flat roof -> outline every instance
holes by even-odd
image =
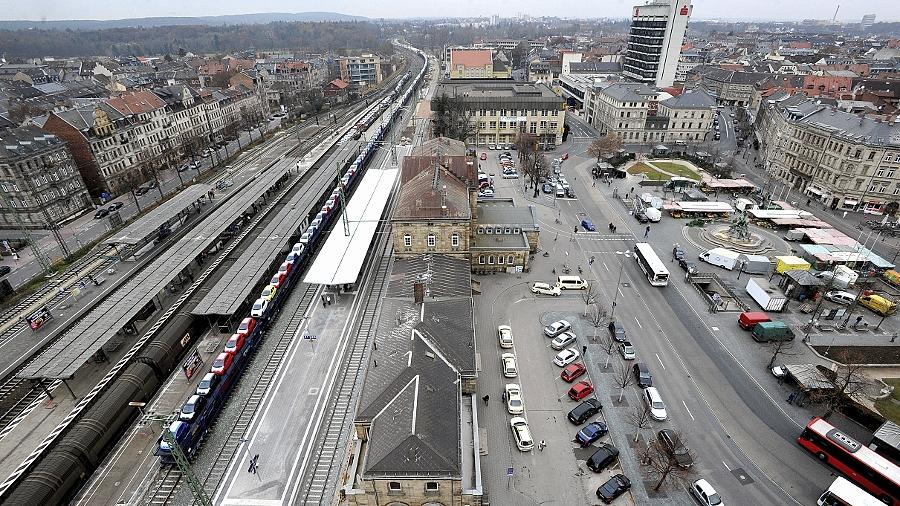
[[[304,283],[331,285],[355,283],[358,277],[396,181],[399,169],[376,169],[370,168],[366,172],[356,191],[347,204],[346,211],[350,235],[345,235],[341,217],[337,217],[334,228],[319,252],[304,279]]]
[[[143,242],[151,235],[156,233],[162,225],[168,222],[208,193],[212,189],[211,185],[200,183],[189,186],[170,199],[164,202],[119,232],[114,236],[106,240],[106,244],[118,244],[135,245]]]
[[[689,212],[734,212],[732,206],[724,202],[696,202],[678,201],[671,205],[663,206],[667,209],[680,209]]]
[[[75,324],[17,374],[22,378],[69,378],[100,349],[149,302],[178,274],[217,239],[243,212],[291,168],[295,165],[295,159],[289,158],[268,169],[239,189],[229,194],[229,198],[211,215],[133,276]]]
[[[805,219],[813,217],[815,216],[811,213],[797,209],[751,209],[746,211],[755,218],[760,219]]]

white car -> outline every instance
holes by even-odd
[[[265,313],[268,307],[269,301],[263,298],[258,298],[254,303],[251,309],[250,315],[254,318],[258,318],[262,317]]]
[[[503,353],[501,356],[501,366],[504,377],[509,378],[513,378],[517,377],[517,367],[516,358],[514,354],[510,353]]]
[[[771,368],[771,372],[775,378],[781,379],[787,377],[788,371],[785,365],[776,365]]]
[[[692,483],[690,489],[693,496],[704,506],[719,506],[724,505],[724,503],[709,482],[704,479],[698,479]]]
[[[541,282],[535,282],[531,288],[532,293],[556,296],[561,296],[561,289],[556,285],[551,285],[547,283]]]
[[[667,419],[667,414],[665,405],[658,391],[655,387],[649,387],[643,390],[643,395],[644,401],[650,411],[650,415],[654,420],[663,421]]]
[[[576,336],[572,331],[567,331],[553,338],[551,342],[551,347],[556,350],[562,350],[576,341]]]
[[[547,325],[544,329],[544,334],[548,337],[555,337],[560,334],[571,329],[571,324],[565,320],[560,320]]]
[[[856,300],[856,296],[852,293],[846,291],[836,290],[825,292],[824,298],[829,301],[844,305],[848,305],[852,303]]]
[[[518,179],[519,177],[518,173],[514,171],[510,171],[512,172],[504,172],[502,176],[503,179]]]
[[[515,417],[510,420],[510,424],[516,444],[517,448],[522,451],[531,451],[535,445],[529,429],[526,419],[522,417]]]
[[[518,414],[523,414],[524,410],[524,405],[521,394],[521,390],[518,384],[506,384],[505,389],[507,401],[507,410],[509,414],[517,415]]]
[[[619,349],[620,353],[625,360],[633,360],[636,358],[635,351],[634,347],[630,341],[625,341],[620,344]]]
[[[565,350],[560,351],[553,359],[553,363],[560,367],[564,367],[569,364],[573,362],[579,358],[580,354],[575,348],[570,348]]]
[[[505,348],[507,349],[513,347],[513,338],[510,326],[506,325],[499,325],[498,330],[499,344],[501,348]]]
[[[485,188],[485,189],[480,191],[478,194],[481,197],[489,198],[494,197],[494,193],[493,189],[489,188]]]

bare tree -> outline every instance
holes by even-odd
[[[605,363],[604,368],[609,368],[610,355],[611,356],[616,343],[612,336],[607,333],[605,333],[600,336],[601,344],[601,348],[606,352],[607,356]]]
[[[640,431],[650,426],[651,422],[650,408],[643,404],[639,405],[634,407],[633,411],[628,414],[627,421],[635,430],[634,442],[638,442],[640,435]]]
[[[851,397],[860,393],[868,386],[868,379],[861,373],[862,365],[849,359],[848,354],[843,353],[839,361],[844,363],[834,371],[827,370],[823,374],[829,383],[828,387],[818,390],[811,397],[826,410],[821,418],[828,419],[835,411],[839,411],[845,406],[853,402]]]
[[[588,281],[585,287],[580,294],[581,298],[585,305],[584,313],[583,316],[587,317],[590,306],[595,303],[598,295],[598,291],[596,286],[593,281]]]
[[[626,388],[634,383],[634,377],[632,374],[630,369],[626,363],[621,362],[617,362],[614,368],[616,383],[620,388],[620,394],[618,398],[618,402],[622,402],[623,395]]]
[[[691,467],[681,467],[657,438],[653,438],[642,452],[641,459],[641,464],[648,468],[649,474],[656,478],[656,484],[652,487],[652,491],[658,491],[667,481],[675,488],[685,487],[690,481],[694,473]],[[675,430],[675,440],[679,442],[683,441],[683,436]],[[692,451],[688,450],[689,455],[693,461]]]
[[[796,353],[791,353],[789,352],[792,348],[793,341],[783,340],[777,340],[770,343],[770,350],[772,351],[772,355],[768,364],[767,369],[770,369],[774,366],[780,355],[796,355]]]
[[[615,153],[621,148],[622,144],[621,140],[613,134],[607,134],[594,140],[588,149],[588,153],[592,156],[596,157],[598,163],[602,158],[610,156]]]
[[[598,330],[603,327],[606,322],[607,316],[607,311],[599,306],[595,304],[590,312],[589,317],[589,321],[594,329],[593,339],[592,340],[596,341],[598,334]]]

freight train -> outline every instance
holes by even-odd
[[[148,402],[177,366],[188,347],[206,328],[206,323],[180,311],[158,336],[152,339],[111,385],[70,429],[3,495],[3,505],[51,505],[65,503],[75,495],[113,447],[120,436],[139,414],[133,402]],[[180,447],[189,455],[195,452],[204,435],[215,421],[253,353],[263,339],[264,331],[280,305],[287,300],[292,286],[300,283],[302,270],[311,262],[312,253],[326,235],[322,233],[334,219],[341,205],[340,194],[350,195],[379,145],[426,74],[428,61],[424,53],[412,47],[403,46],[425,60],[422,70],[411,81],[409,73],[402,77],[393,90],[364,116],[359,125],[366,131],[392,104],[399,104],[374,131],[357,157],[346,169],[330,196],[272,277],[279,285],[265,312],[258,318],[244,318],[236,333],[242,335],[242,343],[230,343],[214,363],[213,373],[216,379],[199,392],[205,397],[189,420],[176,420],[169,427]],[[156,452],[162,465],[170,465],[173,459],[167,444],[160,439]]]

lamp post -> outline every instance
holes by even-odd
[[[614,288],[614,293],[613,298],[611,303],[610,320],[614,317],[616,306],[617,297],[619,290],[624,269],[625,261],[626,258],[630,258],[630,250],[626,250],[622,252],[617,251],[616,254],[623,255],[620,265],[617,282]]]

